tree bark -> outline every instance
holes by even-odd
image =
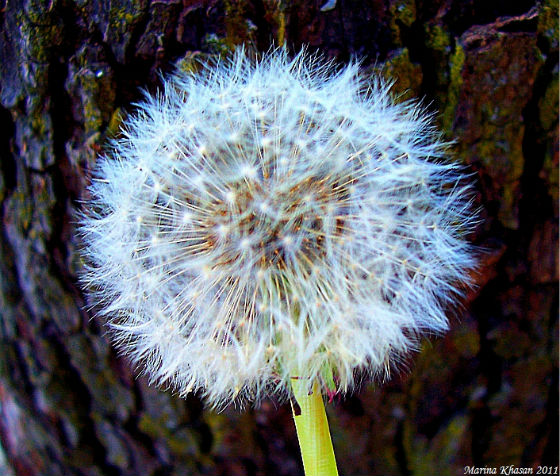
[[[75,212],[85,197],[88,176],[107,138],[118,129],[119,119],[142,96],[141,89],[157,90],[160,71],[171,71],[175,62],[219,54],[242,42],[262,51],[285,42],[293,52],[306,45],[342,62],[356,55],[363,60],[364,72],[395,78],[395,92],[429,103],[447,137],[455,139],[456,159],[468,165],[475,177],[482,220],[472,239],[484,250],[476,285],[447,336],[429,344],[409,362],[410,367],[384,386],[364,387],[360,393],[327,408],[341,475],[381,474],[390,475],[461,474],[466,466],[484,467],[558,465],[558,3],[554,0],[436,0],[303,1],[297,0],[168,0],[164,1],[18,0],[5,2],[0,12],[0,212],[3,226],[0,241],[0,439],[6,458],[3,474],[26,475],[302,475],[302,468],[289,407],[266,402],[259,409],[229,409],[220,414],[205,410],[196,395],[184,400],[148,386],[110,346],[101,323],[89,316],[77,280],[81,264],[74,227]]]

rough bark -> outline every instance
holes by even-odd
[[[0,11],[0,157],[0,212],[3,225],[0,240],[0,438],[8,465],[1,474],[32,475],[293,475],[303,473],[289,408],[266,402],[258,410],[207,412],[195,395],[185,400],[148,387],[111,348],[100,324],[86,313],[76,277],[81,265],[73,225],[74,211],[79,207],[89,173],[106,138],[118,127],[120,114],[141,96],[140,87],[156,90],[159,71],[169,71],[175,61],[219,53],[242,41],[262,50],[285,41],[295,51],[304,43],[342,61],[358,54],[367,69],[396,78],[395,91],[423,98],[434,110],[445,133],[456,140],[457,159],[469,165],[476,177],[482,220],[473,240],[486,249],[475,292],[471,293],[447,337],[434,340],[410,361],[410,368],[384,386],[368,386],[355,396],[328,406],[334,442],[342,475],[392,475],[463,474],[464,465],[480,467],[558,465],[558,99],[558,3],[553,0],[436,0],[383,0],[326,2],[287,0],[173,0],[159,1],[22,0],[4,3]]]

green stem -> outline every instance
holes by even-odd
[[[297,405],[292,404],[292,411],[295,423],[306,476],[338,476],[337,468],[327,419],[322,396],[317,381],[313,386],[313,394],[308,394],[309,382],[304,379],[292,378],[292,387]]]

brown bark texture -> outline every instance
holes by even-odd
[[[0,440],[3,451],[2,474],[30,476],[299,475],[303,472],[289,407],[265,401],[259,409],[208,411],[195,395],[184,400],[149,386],[110,346],[102,324],[88,315],[77,278],[82,265],[73,221],[97,157],[125,111],[131,111],[143,88],[156,92],[162,72],[170,71],[175,63],[219,54],[243,42],[261,51],[285,42],[293,52],[306,45],[342,62],[362,57],[365,70],[396,78],[395,91],[429,104],[446,136],[455,140],[456,157],[473,171],[482,220],[471,240],[485,249],[475,289],[452,318],[452,329],[445,337],[426,341],[405,370],[384,385],[368,385],[352,396],[327,406],[340,472],[345,475],[464,475],[465,466],[481,467],[558,465],[558,2],[553,0],[339,0],[335,1],[265,0],[6,0],[0,3],[0,216]]]

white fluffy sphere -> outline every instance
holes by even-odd
[[[424,113],[416,103],[395,104],[382,80],[364,81],[355,63],[336,71],[331,65],[302,53],[292,60],[280,49],[252,62],[241,49],[231,60],[207,66],[198,74],[177,73],[166,80],[161,94],[146,97],[100,162],[80,226],[87,265],[83,278],[100,313],[107,318],[118,346],[157,383],[174,388],[182,395],[199,390],[213,406],[223,406],[237,397],[254,401],[267,394],[288,395],[291,377],[317,379],[324,392],[347,392],[353,388],[357,375],[386,373],[392,362],[415,347],[419,335],[447,329],[445,308],[459,291],[473,265],[472,250],[464,238],[474,222],[460,167],[444,158],[446,149]]]

